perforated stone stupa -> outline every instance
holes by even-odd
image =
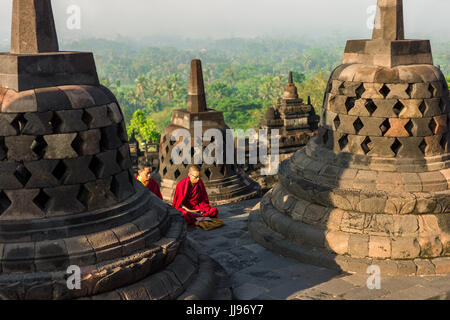
[[[284,161],[293,155],[297,150],[306,145],[311,138],[317,133],[319,118],[315,113],[313,106],[310,103],[306,104],[299,97],[297,88],[293,80],[293,75],[291,71],[289,74],[289,80],[285,87],[283,96],[279,99],[277,104],[268,108],[265,115],[261,120],[261,129],[267,129],[269,137],[273,134],[272,130],[278,130],[279,134],[279,151],[280,161]],[[262,164],[256,165],[249,164],[246,169],[250,177],[259,183],[263,189],[270,190],[278,181],[278,175],[261,175],[261,170]],[[268,154],[271,153],[270,139],[268,139],[269,143]]]
[[[0,53],[0,299],[67,299],[84,298],[107,299],[171,299],[187,297],[209,298],[213,275],[207,258],[196,253],[185,240],[185,223],[179,213],[148,192],[132,175],[128,141],[122,113],[113,94],[99,83],[92,53],[70,52],[59,52],[50,0],[13,0],[13,11],[11,53]],[[71,290],[67,280],[78,266],[81,270],[80,289]]]
[[[193,60],[191,63],[190,80],[188,96],[188,110],[173,110],[171,124],[163,131],[160,144],[160,173],[162,178],[161,189],[164,200],[172,201],[177,183],[188,176],[189,164],[195,164],[195,122],[202,122],[202,138],[208,129],[216,129],[220,131],[223,138],[223,157],[222,164],[217,163],[207,164],[205,160],[199,165],[201,178],[204,182],[208,192],[210,202],[215,205],[223,204],[253,198],[260,194],[260,186],[249,178],[240,166],[236,165],[235,154],[232,165],[227,159],[227,135],[226,130],[230,128],[225,124],[223,113],[212,109],[207,109],[201,62],[200,60]],[[190,141],[175,141],[171,138],[178,129],[187,129],[191,137],[191,150],[190,161],[186,161],[181,164],[175,164],[172,158],[173,149],[179,143],[186,144]],[[207,146],[214,142],[213,137],[208,141],[200,141],[202,155]]]
[[[441,70],[433,65],[430,42],[426,40],[405,40],[403,26],[403,4],[401,0],[379,0],[377,16],[372,40],[349,41],[346,46],[343,63],[333,71],[326,92],[319,135],[290,159],[282,163],[279,174],[280,182],[264,199],[251,215],[249,229],[254,238],[270,249],[306,262],[363,274],[371,264],[379,266],[383,275],[450,274],[450,207],[449,94],[447,84]]]

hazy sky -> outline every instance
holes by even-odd
[[[205,0],[53,0],[56,21],[60,37],[67,41],[81,37],[102,37],[113,38],[119,35],[137,38],[148,36],[180,36],[190,38],[200,38],[209,37],[214,38],[295,35],[307,34],[318,37],[328,31],[341,31],[350,36],[370,37],[371,32],[366,25],[371,15],[367,11],[369,7],[376,4],[376,0]],[[450,0],[404,0],[405,12],[406,35],[410,38],[424,37],[450,39],[450,25],[447,20],[450,9]],[[0,40],[9,42],[11,6],[13,0],[0,0],[2,10],[0,12]],[[70,30],[66,27],[69,16],[66,11],[70,5],[77,5],[81,10],[81,29]]]

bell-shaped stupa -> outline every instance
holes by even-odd
[[[198,255],[185,239],[185,221],[176,210],[165,204],[134,179],[131,169],[130,153],[123,115],[113,94],[99,83],[92,53],[58,51],[58,43],[50,0],[13,0],[11,52],[0,55],[0,299],[142,299],[209,298],[213,276],[208,258]]]
[[[441,70],[433,65],[430,42],[426,40],[404,40],[402,0],[379,0],[372,40],[349,41],[346,46],[343,63],[333,71],[326,92],[319,134],[290,159],[282,163],[279,174],[280,182],[263,200],[251,216],[249,228],[254,238],[270,249],[309,263],[338,268],[350,272],[365,272],[370,264],[379,266],[383,275],[450,274],[450,203],[449,94],[447,84]]]
[[[207,109],[201,61],[194,59],[191,63],[187,110],[174,110],[171,122],[162,134],[159,152],[160,158],[161,190],[164,200],[172,201],[177,183],[188,176],[189,164],[197,164],[200,168],[200,177],[204,182],[208,192],[209,199],[212,204],[217,205],[253,198],[260,194],[260,186],[248,177],[240,166],[235,163],[236,155],[233,138],[228,131],[229,127],[225,123],[223,113],[212,109]],[[210,152],[211,159],[219,157],[219,161],[213,160],[211,164],[204,160],[203,155],[209,153],[204,150],[217,142],[215,136],[207,137],[207,132],[212,129],[216,133],[220,133],[220,139],[223,147]],[[191,146],[190,151],[187,156],[174,148],[180,145]],[[179,140],[174,138],[174,133],[183,130],[190,136]],[[179,152],[184,159],[179,165],[173,159],[174,151]],[[223,151],[216,156],[215,152],[221,149]],[[200,158],[200,162],[195,160]]]
[[[291,157],[297,150],[306,145],[309,141],[317,132],[319,116],[317,116],[313,107],[309,102],[305,104],[298,94],[298,90],[293,80],[293,73],[289,71],[289,80],[285,87],[284,92],[282,97],[278,99],[278,103],[268,108],[265,115],[261,120],[260,129],[266,129],[270,138],[278,129],[279,141],[279,160],[283,161]],[[258,182],[261,186],[263,190],[270,190],[278,181],[278,175],[269,175],[261,174],[261,169],[264,165],[260,163],[255,165],[249,164],[246,167],[246,171],[252,179]],[[268,139],[268,154],[270,156],[272,148],[270,144],[270,139]],[[247,147],[247,155],[250,154]],[[266,172],[270,172],[269,167]]]

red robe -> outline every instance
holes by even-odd
[[[195,226],[196,218],[201,217],[206,217],[217,218],[218,214],[218,210],[210,205],[206,189],[202,180],[200,179],[198,183],[194,185],[190,182],[190,178],[188,176],[177,184],[174,197],[173,206],[182,213],[189,228]],[[191,210],[200,210],[205,212],[202,214],[193,214],[181,208],[183,206]]]
[[[144,182],[144,185],[147,189],[158,197],[162,200],[163,200],[162,194],[161,194],[159,185],[158,184],[153,178],[150,178],[146,185]],[[139,176],[136,176],[136,178],[139,182]]]

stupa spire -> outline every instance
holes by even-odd
[[[202,65],[200,60],[196,59],[191,61],[190,79],[188,95],[188,103],[187,108],[189,112],[195,113],[204,112],[207,110],[205,93],[202,69]]]
[[[31,54],[49,52],[55,52],[59,51],[58,41],[56,31],[52,9],[51,0],[13,0],[12,24],[11,35],[11,53],[16,54]]]
[[[288,83],[286,85],[283,96],[284,99],[298,99],[298,91],[293,81],[293,73],[291,70],[289,73]]]
[[[375,22],[372,39],[374,40],[378,39],[391,40],[405,40],[404,31],[403,4],[403,0],[378,0],[376,17]]]

